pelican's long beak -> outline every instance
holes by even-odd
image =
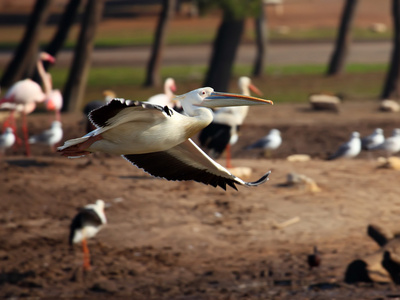
[[[272,105],[273,101],[250,96],[244,96],[246,95],[228,93],[216,92],[212,92],[210,96],[204,99],[198,106],[201,106],[211,108],[221,107],[238,106],[246,106],[259,105],[268,104]]]

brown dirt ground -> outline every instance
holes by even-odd
[[[40,146],[33,147],[33,157],[25,158],[20,149],[9,151],[1,164],[0,179],[0,297],[25,296],[60,297],[93,297],[126,296],[141,299],[265,299],[342,299],[347,298],[380,299],[397,294],[392,285],[367,284],[347,285],[343,280],[347,265],[353,260],[376,251],[378,246],[366,236],[366,225],[375,223],[394,230],[398,222],[399,198],[398,171],[377,168],[376,154],[363,153],[354,160],[324,161],[326,157],[356,129],[364,136],[379,126],[389,135],[392,128],[399,127],[398,115],[378,112],[376,102],[358,103],[344,103],[340,113],[311,112],[306,105],[281,105],[251,110],[238,144],[234,146],[234,165],[251,167],[254,173],[246,180],[253,180],[268,170],[272,170],[270,181],[256,188],[239,187],[239,191],[218,189],[195,182],[174,182],[153,178],[119,157],[100,155],[90,158],[66,159]],[[67,245],[68,227],[78,208],[99,198],[112,205],[106,211],[109,224],[89,243],[92,254],[93,270],[86,274],[82,273],[82,254],[78,245],[71,251]],[[257,151],[245,152],[242,147],[264,135],[272,126],[282,130],[284,144],[270,159],[262,158]],[[289,172],[298,172],[313,178],[322,189],[318,194],[300,189],[282,187]],[[63,119],[66,139],[82,135],[81,114],[64,114]],[[49,126],[49,116],[41,112],[29,116],[30,131],[37,132]],[[316,244],[323,255],[320,268],[309,271],[305,259]],[[308,162],[288,162],[284,157],[295,153],[307,153],[314,158]],[[299,216],[300,222],[282,229],[274,229],[274,222],[282,222]]]
[[[225,191],[193,182],[174,182],[153,178],[119,157],[100,155],[94,157],[69,160],[38,146],[33,147],[33,157],[25,158],[20,149],[9,151],[0,164],[0,297],[34,296],[51,298],[72,297],[98,298],[173,299],[381,299],[398,297],[398,290],[389,284],[345,284],[343,280],[347,265],[354,260],[376,251],[379,247],[366,236],[366,226],[373,222],[395,231],[400,209],[398,171],[377,168],[376,154],[362,153],[357,159],[328,162],[323,159],[349,137],[350,132],[357,130],[363,135],[369,134],[375,127],[382,127],[388,136],[393,128],[400,127],[398,115],[377,112],[377,103],[344,103],[341,113],[311,112],[306,105],[279,105],[250,111],[238,143],[233,149],[234,165],[251,167],[254,173],[246,180],[253,180],[268,170],[272,170],[270,181],[256,188],[242,188]],[[82,273],[82,253],[77,245],[71,252],[67,244],[68,227],[78,208],[99,198],[110,204],[106,211],[109,224],[90,243],[93,267],[89,273]],[[266,134],[273,127],[280,129],[284,140],[281,148],[268,159],[261,157],[257,151],[246,152],[241,148]],[[295,22],[287,12],[309,11],[308,17],[299,17],[297,24],[325,23],[334,12],[341,12],[337,1],[306,0],[302,3],[321,3],[330,13],[314,19],[315,13],[290,1],[284,12],[288,22]],[[301,189],[282,187],[289,172],[298,172],[313,178],[321,188],[321,193],[312,193]],[[80,114],[64,114],[65,140],[84,134]],[[370,8],[366,23],[390,18],[375,6],[388,5],[389,1],[361,1]],[[49,125],[48,115],[37,113],[29,116],[30,132],[39,132]],[[319,247],[322,257],[321,267],[310,271],[305,260],[315,244]],[[289,162],[284,158],[295,153],[309,153],[313,159],[308,162]],[[299,216],[300,222],[282,229],[275,229],[273,225]]]

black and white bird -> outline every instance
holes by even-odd
[[[253,144],[250,145],[245,148],[246,150],[255,149],[262,149],[264,153],[265,156],[270,156],[271,151],[275,150],[280,147],[280,146],[282,142],[281,132],[277,129],[271,129],[269,133],[265,136]]]
[[[53,121],[50,128],[46,130],[39,134],[31,136],[28,140],[30,144],[40,144],[50,146],[53,151],[57,150],[54,147],[62,140],[63,134],[62,123],[59,121]]]
[[[366,150],[370,150],[375,147],[379,146],[381,144],[385,141],[385,138],[383,133],[383,129],[379,128],[376,128],[373,132],[373,133],[367,136],[362,138],[361,141],[362,145],[362,149]]]
[[[239,137],[238,134],[240,127],[243,123],[249,111],[249,106],[242,106],[238,107],[226,107],[215,110],[213,121],[199,133],[199,139],[201,146],[208,149],[210,156],[215,159],[219,157],[226,149],[226,166],[231,169],[231,146],[237,142]],[[250,96],[250,90],[259,95],[263,93],[252,83],[250,78],[245,76],[239,77],[238,84],[239,88],[242,95]]]
[[[83,266],[85,270],[90,270],[90,254],[89,249],[87,245],[87,240],[94,237],[107,222],[107,220],[104,211],[105,204],[104,201],[99,199],[93,204],[89,204],[82,208],[75,217],[74,217],[70,226],[69,244],[72,246],[76,243],[82,243],[83,255],[84,261]]]
[[[16,138],[12,128],[10,127],[6,127],[3,134],[0,135],[0,155],[3,155],[7,149],[13,146],[16,140]]]
[[[117,96],[116,95],[114,91],[110,90],[104,90],[103,93],[104,99],[102,100],[93,100],[86,104],[83,110],[84,116],[85,114],[86,133],[88,133],[96,128],[91,122],[88,117],[90,112],[103,106],[109,103],[113,99]]]
[[[388,155],[392,155],[400,151],[400,128],[397,128],[393,129],[392,134],[390,137],[386,138],[384,142],[379,145],[376,146],[371,148],[371,150],[384,150],[387,154]]]
[[[328,160],[332,160],[340,158],[353,158],[357,156],[361,151],[361,141],[359,132],[354,131],[351,135],[351,137],[349,141],[341,145],[335,153],[328,158]]]
[[[210,108],[223,106],[272,104],[272,101],[243,95],[216,92],[211,88],[207,87],[194,90],[184,95],[176,96],[183,106],[184,114],[180,114],[166,106],[151,105],[143,102],[115,99],[105,106],[90,113],[90,119],[98,128],[82,137],[66,141],[64,145],[58,148],[63,156],[74,157],[80,157],[98,151],[122,156],[133,164],[154,176],[164,178],[168,180],[192,180],[225,189],[227,184],[236,190],[235,184],[250,186],[256,186],[268,180],[269,171],[255,182],[246,182],[232,174],[226,169],[214,161],[199,148],[190,138],[213,121],[213,114]]]

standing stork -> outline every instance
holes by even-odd
[[[227,107],[219,109],[214,112],[214,121],[201,131],[199,135],[199,140],[201,145],[209,150],[210,156],[215,159],[219,157],[226,148],[226,166],[231,169],[231,146],[237,142],[238,138],[238,132],[248,113],[249,107],[247,106],[242,106],[240,107]],[[248,96],[250,96],[250,90],[257,94],[262,95],[261,91],[256,86],[252,84],[250,77],[243,76],[239,78],[238,83],[241,94]]]
[[[87,245],[87,240],[95,236],[99,231],[107,222],[104,211],[105,201],[98,199],[95,204],[89,204],[79,211],[79,212],[73,219],[70,228],[69,243],[71,247],[76,243],[82,243],[83,255],[84,261],[83,265],[85,271],[90,269],[90,254],[89,249]]]
[[[3,128],[8,127],[12,127],[15,133],[16,129],[14,115],[17,112],[22,114],[22,126],[24,137],[26,151],[26,155],[30,156],[30,149],[28,141],[28,133],[26,116],[35,110],[36,104],[45,101],[47,97],[46,93],[44,93],[40,85],[28,78],[28,79],[21,80],[12,85],[4,97],[0,101],[0,109],[11,110],[10,115],[3,124]],[[40,52],[37,64],[38,71],[44,85],[48,83],[48,77],[43,65],[43,61],[48,61],[52,63],[55,61],[54,57],[44,52]],[[48,90],[48,87],[44,88]]]
[[[64,145],[58,148],[62,155],[70,157],[79,157],[98,151],[113,154],[121,155],[130,162],[154,176],[164,178],[168,180],[192,180],[226,189],[226,184],[236,189],[235,184],[250,186],[256,186],[264,182],[268,179],[269,172],[255,182],[246,182],[232,174],[226,169],[214,161],[201,150],[190,138],[213,121],[213,114],[210,108],[228,106],[272,104],[272,101],[243,95],[214,92],[213,88],[207,87],[194,90],[186,94],[175,97],[181,102],[185,114],[181,114],[169,108],[137,101],[113,100],[109,104],[91,112],[90,119],[98,128],[82,137],[66,141]]]

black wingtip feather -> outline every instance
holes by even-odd
[[[265,174],[262,177],[256,181],[252,182],[248,182],[247,181],[246,186],[257,186],[269,180],[269,176],[271,173],[271,171],[269,171]]]

